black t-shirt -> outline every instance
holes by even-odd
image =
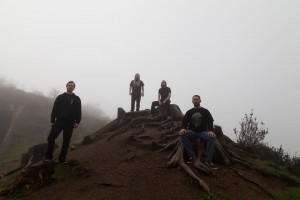
[[[214,120],[210,112],[206,109],[202,107],[198,108],[193,108],[187,111],[183,119],[182,124],[182,128],[183,128],[198,132],[209,131],[213,131],[213,122]]]
[[[143,81],[141,81],[141,80],[137,82],[133,80],[132,80],[130,84],[130,87],[132,87],[132,96],[141,96],[141,89],[144,85]]]
[[[161,87],[158,92],[160,95],[161,99],[159,100],[164,101],[168,96],[170,92],[171,94],[171,89],[168,87]]]

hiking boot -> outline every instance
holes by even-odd
[[[189,164],[193,163],[195,158],[196,158],[195,154],[193,157],[189,157],[189,159],[185,162],[188,164]]]
[[[215,164],[211,162],[212,163],[209,163],[205,161],[202,163],[209,168],[212,169],[218,169]]]

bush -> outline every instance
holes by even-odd
[[[290,171],[296,175],[300,177],[300,157],[292,156],[294,157],[290,159],[290,162],[288,162],[288,166],[287,166],[289,170]]]
[[[268,133],[268,129],[264,129],[264,123],[262,122],[257,122],[257,118],[253,116],[253,111],[252,109],[249,115],[249,117],[246,113],[245,116],[242,120],[243,121],[239,123],[241,127],[240,131],[239,131],[235,128],[233,129],[236,136],[237,142],[243,147],[247,149],[250,149],[255,146],[262,143],[264,139],[266,134]]]

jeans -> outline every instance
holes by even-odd
[[[68,150],[74,126],[74,122],[67,121],[56,121],[53,125],[49,134],[48,139],[48,144],[47,148],[46,157],[47,159],[51,159],[53,158],[53,154],[55,142],[55,140],[63,129],[63,142],[59,156],[59,160],[60,162],[64,162],[66,159],[66,157]]]
[[[215,142],[215,137],[209,137],[208,135],[208,131],[200,132],[196,132],[189,130],[187,130],[181,137],[183,144],[185,150],[189,158],[195,156],[195,152],[193,150],[191,143],[189,139],[192,138],[199,138],[206,141],[207,145],[207,154],[204,160],[206,162],[211,163],[212,161],[212,157],[214,152]]]
[[[136,111],[139,111],[140,105],[141,95],[137,96],[132,95],[131,98],[131,110],[133,113],[135,105],[135,100],[136,102]]]

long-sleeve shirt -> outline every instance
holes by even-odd
[[[182,124],[182,128],[191,130],[197,132],[209,131],[213,131],[213,122],[214,120],[210,112],[206,109],[202,107],[198,108],[193,108],[187,111],[183,118]]]

